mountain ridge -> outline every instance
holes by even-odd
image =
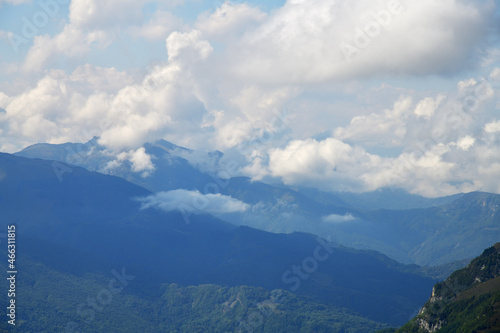
[[[496,243],[491,247],[487,248],[480,256],[472,260],[468,266],[453,273],[444,281],[436,284],[433,288],[429,299],[420,311],[418,315],[398,330],[392,332],[402,333],[467,332],[498,332],[500,328],[500,243]]]
[[[53,242],[113,262],[115,266],[148,273],[143,278],[146,283],[178,283],[184,285],[213,284],[230,287],[249,285],[269,290],[286,289],[300,296],[307,296],[330,306],[348,308],[367,318],[388,324],[403,323],[411,312],[423,302],[422,293],[435,282],[412,267],[398,264],[381,254],[350,249],[320,240],[314,235],[301,233],[277,234],[241,226],[235,226],[208,215],[193,215],[188,225],[180,212],[166,212],[151,208],[141,210],[140,202],[131,199],[149,195],[149,191],[118,177],[106,175],[63,164],[59,167],[73,168],[60,181],[52,168],[53,161],[26,158],[0,153],[0,168],[6,176],[0,181],[0,210],[6,215],[0,224],[5,228],[10,222],[19,225],[19,249],[29,237]]]
[[[276,233],[300,231],[311,233],[324,238],[329,237],[334,241],[343,245],[360,249],[373,249],[401,262],[430,266],[440,266],[453,262],[459,262],[478,256],[484,248],[500,236],[500,228],[496,225],[500,218],[498,214],[491,216],[490,212],[481,208],[482,202],[472,194],[458,194],[454,196],[434,199],[426,199],[403,193],[399,190],[383,190],[365,194],[343,194],[343,199],[336,193],[329,194],[309,189],[270,185],[243,177],[221,178],[217,175],[199,170],[183,157],[193,151],[162,140],[144,145],[145,152],[151,156],[156,168],[146,176],[140,172],[134,172],[131,162],[125,161],[112,170],[113,174],[154,192],[184,189],[204,194],[219,193],[250,204],[250,209],[243,212],[216,214],[216,217],[236,225],[244,225]],[[15,154],[33,157],[58,156],[61,162],[68,159],[92,170],[110,172],[104,168],[114,160],[112,156],[103,153],[104,147],[98,145],[97,137],[78,148],[78,144],[73,144],[72,153],[63,145],[35,145]],[[390,198],[384,207],[400,207],[422,206],[422,208],[365,210],[381,203],[388,194]],[[212,157],[204,157],[211,163],[216,163],[224,153],[214,152]],[[489,196],[496,202],[500,196],[491,193],[482,195]]]

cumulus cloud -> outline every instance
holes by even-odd
[[[415,103],[407,96],[400,97],[393,105],[392,109],[383,110],[364,116],[354,116],[348,126],[336,128],[331,137],[321,140],[307,139],[290,141],[284,148],[269,149],[269,162],[267,167],[261,163],[252,165],[251,170],[254,174],[266,174],[281,178],[286,183],[292,185],[312,186],[328,191],[370,191],[381,187],[396,186],[417,194],[431,197],[488,188],[494,192],[498,191],[500,183],[490,178],[494,171],[500,149],[487,135],[500,131],[499,121],[486,122],[494,112],[490,107],[495,103],[493,86],[485,80],[468,79],[458,82],[456,90],[433,97],[426,97]],[[384,156],[366,151],[373,146],[399,147],[392,155]],[[484,165],[486,159],[490,161],[488,166]]]
[[[181,54],[185,55],[182,51],[190,50],[194,50],[196,56],[201,56],[201,58],[206,58],[213,50],[213,49],[209,42],[205,40],[202,40],[200,31],[196,30],[193,30],[187,33],[181,33],[176,31],[170,34],[166,41],[167,45],[167,51],[170,61],[178,59]]]
[[[23,69],[28,72],[38,72],[56,59],[62,56],[79,59],[85,58],[92,49],[105,49],[120,36],[122,30],[121,26],[132,26],[142,24],[142,8],[149,0],[132,1],[128,0],[112,0],[104,2],[93,0],[72,0],[70,4],[69,22],[64,25],[61,32],[53,36],[48,35],[39,35],[34,37],[34,44],[30,49],[24,60]]]
[[[115,67],[107,68],[86,64],[76,68],[68,78],[69,84],[73,85],[78,84],[78,87],[75,87],[75,91],[82,93],[90,94],[97,92],[113,93],[133,83],[133,78],[125,72],[119,71]]]
[[[133,172],[138,172],[142,173],[142,176],[145,177],[149,175],[153,170],[154,172],[155,167],[151,160],[151,156],[150,156],[145,152],[145,148],[142,147],[136,150],[131,150],[127,152],[122,152],[117,155],[115,160],[108,163],[106,169],[109,170],[119,167],[124,161],[128,161],[131,163]]]
[[[256,26],[256,24],[265,20],[268,14],[262,12],[258,8],[252,7],[245,3],[241,4],[233,4],[228,1],[219,6],[213,13],[207,13],[200,15],[196,23],[196,27],[206,36],[218,41],[231,42],[243,33],[251,28]]]
[[[491,3],[477,4],[454,0],[436,2],[429,0],[416,2],[412,1],[335,1],[322,0],[313,2],[299,1],[289,1],[272,16],[256,29],[245,35],[241,42],[235,45],[234,56],[239,59],[235,69],[244,78],[269,82],[319,82],[327,80],[341,80],[366,77],[383,73],[424,75],[431,73],[447,73],[473,65],[470,61],[483,39],[485,31],[493,20]],[[346,44],[353,51],[345,53]]]
[[[340,127],[335,130],[335,137],[344,140],[354,140],[359,143],[378,144],[399,145],[406,133],[406,123],[409,116],[412,105],[412,99],[408,96],[402,96],[399,100],[395,102],[392,109],[379,113],[373,113],[367,116],[357,116],[352,119],[349,126],[344,128]]]
[[[88,33],[79,27],[71,24],[67,24],[61,33],[53,37],[46,35],[35,36],[33,45],[28,52],[25,58],[23,69],[28,72],[37,72],[42,70],[50,62],[61,56],[67,56],[71,57],[82,58],[86,56],[92,48],[106,48],[113,41],[113,36],[111,32],[103,30],[95,30]]]
[[[375,155],[370,154],[360,147],[354,147],[339,140],[334,138],[328,138],[321,141],[317,141],[313,139],[299,140],[292,141],[283,149],[272,149],[269,153],[269,169],[272,176],[277,177],[281,177],[287,184],[310,185],[329,191],[340,190],[363,190],[364,185],[359,178],[365,170],[369,169],[373,166],[381,164],[381,158]]]
[[[160,209],[166,211],[186,211],[201,214],[199,213],[217,214],[241,212],[246,211],[250,206],[247,204],[231,197],[219,194],[202,194],[197,191],[190,191],[181,189],[164,192],[160,192],[138,200],[142,202],[141,209],[154,208]]]
[[[37,83],[46,87],[47,83],[60,86],[60,90],[45,91],[45,96],[36,93],[41,100],[53,101],[51,105],[32,103],[23,94],[10,98],[14,100],[6,107],[13,136],[17,128],[15,116],[19,108],[16,104],[30,104],[24,113],[31,109],[33,120],[17,118],[26,123],[46,125],[35,130],[33,126],[20,133],[25,137],[18,147],[40,141],[52,142],[77,141],[86,141],[95,135],[100,136],[100,143],[115,151],[137,149],[145,142],[165,138],[185,146],[210,145],[214,148],[234,147],[262,131],[272,132],[277,130],[273,120],[275,111],[290,95],[286,87],[270,91],[260,88],[243,88],[223,104],[228,110],[213,110],[210,91],[213,82],[208,82],[203,87],[191,71],[198,61],[204,61],[214,50],[197,29],[184,33],[173,31],[166,40],[168,62],[153,67],[143,78],[138,80],[113,68],[106,69],[87,64],[79,67],[70,76],[61,71],[52,71]],[[84,126],[86,134],[92,131],[92,135],[82,136],[79,127]],[[259,114],[252,113],[252,105],[258,104]],[[13,150],[12,146],[3,145],[3,149]],[[53,114],[50,118],[43,110]],[[27,92],[34,95],[37,89]]]
[[[500,132],[500,120],[498,120],[486,124],[484,127],[485,132],[489,133],[493,133]]]
[[[143,77],[138,79],[112,68],[103,68],[87,64],[76,68],[70,75],[60,70],[52,70],[39,80],[34,87],[18,95],[10,96],[2,93],[0,101],[7,113],[1,116],[4,121],[5,141],[10,143],[17,142],[19,150],[26,145],[41,141],[55,143],[70,141],[84,142],[95,136],[100,136],[100,143],[117,152],[138,148],[145,142],[164,138],[166,132],[173,136],[181,135],[185,138],[186,131],[193,133],[200,127],[205,109],[203,104],[196,92],[191,90],[193,79],[187,75],[179,62],[173,60],[168,63],[159,65],[153,68]],[[185,39],[182,47],[178,45],[177,53],[190,49],[194,55],[198,51],[203,57],[206,43],[198,38],[198,33],[194,32]],[[16,149],[2,142],[2,149],[11,151]],[[173,141],[184,144],[178,139]],[[16,141],[15,137],[23,137]]]
[[[174,31],[186,29],[183,20],[177,17],[171,13],[166,11],[158,10],[154,14],[150,20],[139,26],[133,26],[130,28],[130,32],[133,37],[141,37],[145,38],[149,40],[162,40],[166,39],[168,35]]]
[[[24,146],[38,142],[60,143],[70,141],[85,142],[94,136],[100,136],[115,120],[110,119],[109,109],[113,101],[111,93],[126,86],[133,81],[130,76],[113,68],[104,68],[88,65],[78,67],[73,73],[68,74],[60,70],[53,70],[49,72],[31,87],[27,89],[21,94],[9,96],[4,93],[0,93],[0,107],[6,111],[0,114],[0,127],[3,131],[3,139],[0,144],[1,150],[12,151],[19,150]]]
[[[464,137],[459,139],[457,143],[456,143],[459,148],[465,151],[469,150],[474,144],[475,143],[475,139],[471,136],[466,136]]]
[[[129,25],[136,23],[140,23],[142,19],[142,7],[149,1],[145,0],[110,0],[103,3],[96,0],[72,0],[70,6],[70,11],[69,18],[71,23],[78,27],[94,29],[96,28],[117,27],[122,24]]]
[[[269,170],[271,175],[281,178],[286,184],[295,185],[311,186],[327,191],[353,191],[357,192],[372,191],[378,188],[390,186],[395,186],[406,189],[410,192],[430,197],[455,193],[466,189],[471,190],[477,189],[477,184],[469,184],[463,174],[458,176],[454,171],[457,162],[448,159],[448,154],[453,153],[451,145],[437,144],[424,150],[417,149],[405,152],[396,157],[383,157],[366,152],[363,148],[349,145],[332,137],[321,141],[312,140],[294,141],[283,149],[276,149],[270,152]],[[463,184],[451,185],[456,178],[462,179]]]
[[[428,97],[419,102],[416,107],[414,112],[417,117],[422,117],[429,118],[433,116],[436,110],[441,103],[445,97],[445,95],[441,94],[436,97],[437,98]]]
[[[174,16],[172,9],[180,0],[168,6],[162,3],[152,12],[144,7],[149,1],[118,1],[72,0],[68,20],[62,22],[57,33],[35,36],[33,46],[19,64],[8,64],[9,73],[18,73],[22,63],[26,71],[25,86],[15,85],[0,94],[0,150],[13,152],[36,142],[84,142],[96,135],[115,157],[112,167],[128,161],[134,170],[146,174],[154,171],[154,163],[141,148],[144,142],[165,139],[180,145],[203,151],[223,150],[226,158],[237,160],[240,170],[257,179],[276,177],[288,184],[313,186],[326,190],[366,191],[385,186],[398,186],[411,192],[432,196],[477,189],[497,191],[500,187],[495,173],[500,162],[497,111],[500,95],[495,87],[500,75],[491,59],[498,59],[498,51],[484,42],[491,40],[493,3],[452,0],[394,1],[288,1],[281,7],[267,13],[248,3],[225,3],[202,14],[192,23]],[[154,64],[141,70],[108,68],[92,65],[94,55],[106,55],[108,47],[120,39],[131,48],[144,43],[162,49]],[[463,78],[452,91],[447,91],[453,79],[472,68],[480,67],[481,73],[472,78]],[[426,87],[428,76],[439,76],[447,88]],[[10,32],[1,32],[2,38],[8,38]],[[50,69],[63,63],[65,69]]]

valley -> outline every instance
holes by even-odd
[[[115,296],[128,304],[139,304],[148,314],[162,302],[160,296],[166,290],[176,290],[201,306],[200,311],[212,311],[210,317],[218,318],[216,322],[193,323],[194,327],[213,327],[213,331],[242,329],[245,325],[234,322],[234,316],[249,316],[248,312],[263,311],[261,303],[277,293],[284,296],[288,303],[272,303],[272,315],[263,317],[255,331],[296,331],[341,332],[347,328],[362,332],[402,325],[420,308],[436,280],[467,264],[474,252],[457,252],[443,256],[435,247],[448,244],[435,240],[425,248],[425,224],[441,220],[440,227],[446,240],[446,228],[456,229],[456,221],[465,220],[470,209],[487,213],[495,211],[497,196],[484,193],[465,194],[452,199],[436,200],[436,206],[403,210],[384,210],[366,211],[335,198],[336,206],[315,200],[313,196],[280,186],[276,187],[242,178],[219,179],[221,192],[198,197],[206,200],[244,203],[251,211],[203,213],[203,207],[183,212],[181,200],[173,209],[164,209],[157,196],[152,193],[177,193],[177,186],[184,186],[187,193],[200,192],[204,182],[214,182],[214,177],[200,171],[183,159],[162,148],[157,156],[157,169],[149,176],[137,176],[126,164],[116,176],[83,169],[93,164],[96,171],[109,162],[97,150],[90,150],[85,162],[77,166],[65,163],[64,145],[39,145],[14,155],[0,154],[0,168],[4,176],[0,190],[0,207],[4,213],[4,223],[16,223],[24,270],[42,269],[47,280],[67,281],[68,285],[57,285],[56,290],[63,291],[71,285],[96,286],[110,278],[110,268],[117,274],[122,266],[134,280]],[[428,267],[401,264],[381,253],[391,254],[391,240],[393,236],[411,254],[409,245],[420,248],[420,252],[432,254],[442,266]],[[85,304],[59,305],[62,316],[78,327],[98,317],[102,305]],[[40,299],[33,309],[42,307],[43,299],[63,299],[52,291],[36,289],[34,283],[21,278],[21,300],[29,294],[39,294]],[[172,313],[171,326],[162,327],[155,316],[141,315],[140,325],[153,332],[177,328],[185,332],[187,319],[176,324]],[[315,316],[314,328],[307,328],[307,321],[280,323],[281,313],[296,316]],[[337,223],[331,228],[321,228],[320,216],[353,216],[352,220]],[[482,229],[497,220],[494,214],[490,221],[469,225],[468,235],[480,234]],[[228,303],[245,305],[231,314],[219,307]],[[414,228],[420,228],[422,237],[408,239],[402,237]],[[477,237],[478,248],[497,236],[490,234]],[[350,239],[365,240],[358,249],[347,247]],[[258,225],[246,220],[245,213],[261,219]],[[296,221],[317,227],[295,229]],[[34,318],[39,315],[25,310],[19,315]],[[99,294],[101,286],[96,292],[72,290],[77,294]],[[222,302],[221,293],[238,296]],[[98,325],[116,325],[112,317]],[[186,179],[192,185],[180,185],[178,179]],[[457,237],[448,232],[449,242],[454,243]],[[59,156],[59,161],[38,159]],[[47,326],[63,325],[49,320]],[[375,253],[376,243],[385,245]],[[427,234],[437,235],[434,226]],[[77,306],[77,317],[70,310]],[[303,302],[302,306],[294,308],[296,302]],[[283,201],[276,206],[275,197]],[[197,319],[202,313],[191,313]]]

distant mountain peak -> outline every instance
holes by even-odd
[[[176,145],[170,142],[163,139],[159,139],[161,140],[158,140],[153,143],[146,143],[146,144],[158,146],[158,147],[162,148],[167,151],[174,151],[178,150],[187,152],[191,152],[192,150],[187,148]]]

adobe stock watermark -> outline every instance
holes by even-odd
[[[231,178],[238,175],[241,165],[237,160],[231,160],[224,164],[224,168],[217,173],[213,172],[209,173],[213,181],[206,184],[203,189],[202,196],[194,196],[191,204],[190,205],[183,203],[179,204],[178,209],[181,213],[186,224],[190,224],[190,215],[202,212],[209,206],[210,200],[205,196],[208,194],[220,194],[222,190],[229,186]],[[251,150],[260,144],[265,144],[271,141],[275,132],[279,132],[287,128],[289,123],[286,110],[275,114],[271,120],[270,125],[276,129],[272,132],[261,131],[255,140],[249,141],[239,145],[237,149],[244,155],[251,153]]]
[[[22,24],[21,35],[13,33],[9,36],[10,44],[17,55],[18,55],[20,46],[24,44],[28,44],[33,38],[39,34],[40,30],[48,24],[51,18],[54,18],[60,11],[62,5],[68,5],[72,0],[41,0],[36,3],[41,9],[34,13],[30,19],[25,16],[21,17]]]
[[[366,23],[362,29],[358,25],[354,30],[354,34],[350,42],[341,42],[339,46],[347,62],[350,63],[354,56],[358,55],[362,50],[367,48],[375,38],[379,36],[384,28],[386,28],[391,24],[393,17],[401,14],[404,10],[399,0],[392,0],[388,2],[387,9],[380,10],[376,13],[372,11],[364,15],[372,19]]]
[[[304,259],[300,265],[294,265],[289,269],[285,271],[282,275],[282,279],[283,283],[288,284],[293,284],[288,288],[292,291],[296,291],[300,286],[302,281],[308,280],[312,273],[317,271],[320,262],[326,261],[334,251],[334,247],[329,235],[326,240],[318,237],[316,239],[319,244],[317,246],[313,251],[313,255]]]
[[[104,306],[110,304],[113,300],[113,296],[120,293],[128,286],[129,282],[135,279],[135,276],[129,275],[126,272],[125,268],[123,267],[120,273],[113,269],[110,273],[115,277],[110,279],[106,288],[103,288],[98,291],[95,297],[88,297],[86,301],[78,305],[75,312],[82,318],[85,323],[90,324],[95,319],[96,313],[104,310]],[[75,322],[68,322],[65,329],[65,333],[79,333],[80,326]]]

